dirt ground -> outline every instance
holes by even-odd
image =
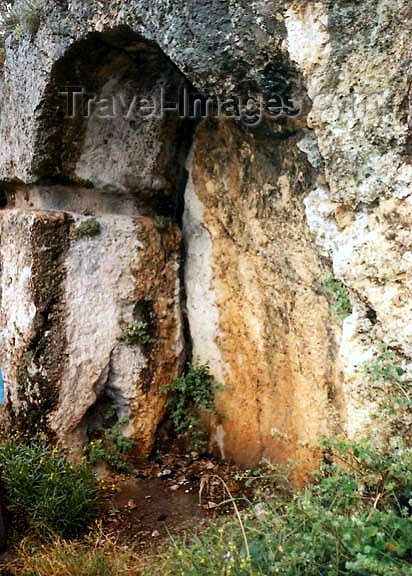
[[[181,455],[173,454],[163,454],[151,460],[138,462],[130,475],[121,475],[105,470],[101,472],[99,481],[103,488],[104,498],[104,510],[102,518],[103,529],[106,534],[115,538],[120,544],[131,545],[138,550],[148,549],[176,538],[186,531],[197,530],[205,526],[219,515],[233,513],[233,504],[227,501],[235,497],[238,506],[242,507],[246,502],[247,490],[241,479],[243,472],[233,465],[210,458],[200,457],[195,453]]]

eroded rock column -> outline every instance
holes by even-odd
[[[176,226],[169,222],[167,228],[159,231],[154,218],[133,213],[133,200],[126,197],[120,203],[123,213],[95,212],[95,216],[85,216],[75,212],[30,209],[30,204],[49,206],[56,197],[61,205],[64,201],[65,190],[36,190],[17,196],[16,203],[26,206],[1,211],[1,285],[2,363],[12,427],[31,433],[40,432],[53,435],[73,446],[86,439],[87,412],[103,397],[112,402],[119,421],[125,421],[124,432],[136,439],[138,450],[145,454],[151,447],[157,426],[163,415],[165,398],[160,390],[178,372],[182,356],[180,325],[178,268],[180,234]],[[74,209],[76,202],[85,205],[86,190],[68,190],[66,200]],[[124,334],[137,323],[144,333],[131,342]],[[100,195],[94,193],[94,205]],[[115,196],[114,205],[120,205]]]
[[[218,394],[218,407],[224,418],[214,425],[214,443],[222,455],[248,465],[267,457],[280,463],[290,458],[301,461],[302,468],[310,467],[315,456],[317,438],[338,432],[340,419],[339,372],[336,365],[337,344],[333,328],[335,324],[320,285],[326,273],[311,240],[304,213],[303,197],[312,177],[312,169],[296,145],[295,137],[261,141],[259,134],[245,133],[233,123],[206,124],[196,132],[190,178],[186,195],[185,234],[187,247],[186,284],[194,359],[202,363],[209,363],[215,376],[226,388]]]

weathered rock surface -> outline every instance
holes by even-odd
[[[317,438],[338,432],[340,420],[339,376],[336,361],[337,347],[331,314],[320,283],[326,273],[313,246],[305,220],[302,196],[310,184],[313,174],[304,154],[300,152],[293,137],[285,140],[259,140],[259,135],[246,135],[233,126],[223,123],[200,128],[195,137],[192,179],[186,194],[187,245],[186,286],[195,360],[202,363],[209,362],[227,389],[219,394],[218,405],[223,417],[213,436],[222,455],[249,465],[265,457],[277,460],[298,457],[302,464],[310,462]]]
[[[243,94],[250,88],[255,92],[277,83],[284,84],[282,57],[279,48],[284,36],[284,26],[271,14],[278,10],[257,2],[249,6],[242,3],[204,1],[181,3],[135,0],[126,4],[121,1],[106,3],[75,0],[59,3],[46,0],[42,5],[41,25],[35,36],[23,31],[21,38],[11,35],[7,41],[7,60],[5,65],[0,134],[3,143],[0,152],[0,178],[4,180],[20,179],[27,183],[43,176],[58,175],[62,172],[64,133],[64,99],[56,93],[66,85],[79,85],[98,93],[105,88],[116,94],[123,90],[124,99],[137,85],[142,93],[152,77],[159,86],[170,66],[160,49],[198,89],[206,93],[222,94],[236,90],[241,82]],[[116,137],[117,127],[110,140],[114,148],[106,151],[117,156],[123,151],[124,128],[122,138]],[[78,127],[71,135],[78,153],[89,154],[88,146],[82,151],[83,130],[79,138]],[[158,131],[151,136],[153,146],[161,146],[162,134]],[[143,138],[150,134],[150,124],[145,123]],[[147,149],[136,146],[143,155],[151,152]],[[156,44],[158,48],[142,43],[143,39]],[[141,172],[137,168],[133,175],[138,180]],[[105,73],[110,86],[102,84]],[[133,145],[133,135],[129,134],[127,140]],[[80,175],[84,177],[84,167],[80,167]],[[128,147],[127,156],[134,155]],[[122,86],[118,86],[120,75]]]
[[[412,16],[411,5],[403,2],[376,2],[371,4],[306,3],[288,10],[286,20],[290,55],[300,67],[314,105],[308,121],[315,134],[325,167],[325,178],[308,196],[305,202],[308,222],[323,253],[332,260],[334,275],[343,281],[350,290],[354,308],[353,315],[345,321],[340,351],[347,410],[347,432],[353,436],[375,431],[383,425],[376,422],[380,404],[394,392],[389,385],[387,390],[372,390],[363,373],[364,363],[375,356],[381,342],[395,350],[406,371],[411,370],[412,267],[411,254],[411,195],[412,191],[410,90],[412,54],[410,35]]]
[[[411,5],[403,0],[363,2],[155,1],[71,2],[41,2],[39,28],[9,35],[0,87],[0,180],[14,200],[1,211],[1,366],[5,375],[9,407],[26,427],[44,428],[70,443],[82,441],[91,408],[106,394],[115,402],[119,419],[128,418],[127,432],[136,438],[143,453],[151,449],[157,425],[164,415],[164,397],[158,391],[180,370],[184,346],[195,362],[208,363],[215,377],[227,387],[216,398],[223,419],[212,423],[212,443],[222,455],[250,465],[264,456],[280,461],[296,457],[310,467],[318,437],[344,431],[352,437],[376,430],[380,403],[393,392],[382,387],[377,394],[364,377],[364,362],[375,358],[383,341],[408,371],[412,358],[411,133]],[[171,98],[185,86],[209,96],[281,96],[287,101],[300,99],[309,115],[267,120],[252,132],[236,122],[222,119],[203,120],[197,127],[172,112],[149,120],[127,115],[125,106],[112,118],[68,116],[62,92],[69,86],[83,86],[87,93],[107,98],[108,108],[132,101],[134,94],[157,99],[162,87]],[[151,351],[119,342],[122,325],[145,313],[154,318],[157,343]],[[341,328],[329,307],[322,283],[330,270],[349,290],[354,311]],[[73,241],[75,226],[92,217],[98,220],[102,234]],[[186,257],[182,269],[177,223],[182,221]],[[181,306],[188,322],[187,341],[182,343]],[[184,275],[186,295],[182,298],[179,281]]]
[[[129,199],[123,197],[122,206],[125,213],[100,212],[92,218],[73,212],[78,205],[86,207],[85,190],[73,190],[69,201],[72,211],[50,211],[54,198],[61,208],[67,191],[61,188],[29,191],[16,195],[17,208],[6,209],[1,213],[2,261],[1,287],[2,301],[1,364],[7,387],[11,425],[31,433],[36,431],[54,435],[77,449],[86,437],[89,410],[104,399],[114,407],[119,421],[128,423],[123,430],[136,440],[138,450],[145,454],[151,448],[157,426],[163,415],[165,398],[160,390],[178,372],[182,356],[180,327],[178,263],[180,234],[172,225],[167,231],[158,231],[154,219],[137,213]],[[122,340],[123,330],[134,321],[146,322],[148,335],[156,341],[147,345],[143,342],[132,345]],[[98,223],[101,231],[93,237],[78,232],[86,222]],[[97,193],[88,209],[100,199]],[[118,198],[111,203],[117,206]]]

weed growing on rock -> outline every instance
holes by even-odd
[[[121,433],[119,429],[110,429],[104,433],[103,437],[89,442],[86,448],[86,452],[89,463],[93,465],[104,461],[116,471],[126,473],[130,471],[129,465],[126,460],[126,456],[132,451],[135,446],[135,442]]]
[[[382,342],[379,347],[379,352],[374,358],[363,365],[364,375],[370,384],[379,383],[383,384],[390,383],[399,386],[405,391],[412,383],[408,379],[405,383],[404,379],[406,372],[401,365],[399,359],[394,350],[389,347]]]
[[[26,529],[34,530],[40,533],[54,533],[69,537],[77,535],[85,531],[98,513],[98,494],[94,475],[91,468],[85,464],[75,465],[69,463],[62,452],[57,449],[51,450],[45,443],[37,439],[27,442],[12,438],[4,441],[0,446],[0,472],[6,508],[12,519],[15,529],[19,532]]]
[[[402,367],[401,362],[395,351],[384,343],[381,343],[377,354],[370,360],[362,365],[363,375],[372,390],[381,390],[384,394],[385,400],[381,401],[380,406],[380,416],[390,429],[390,435],[394,436],[399,435],[403,437],[410,437],[412,420],[411,421],[412,409],[412,380],[409,376],[406,370]]]
[[[101,227],[99,222],[95,219],[90,219],[80,223],[75,230],[72,235],[72,240],[79,240],[83,238],[91,238],[100,235],[101,231]]]
[[[155,218],[155,226],[158,232],[164,232],[168,231],[171,227],[173,223],[173,219],[169,217],[161,215],[156,215]]]
[[[149,327],[148,322],[141,320],[137,320],[127,324],[123,329],[121,335],[120,339],[126,344],[130,346],[141,344],[146,345],[155,345],[157,342],[157,340],[149,335]]]
[[[224,387],[215,381],[208,366],[204,365],[194,367],[190,367],[189,370],[164,388],[164,393],[169,395],[166,404],[170,411],[170,417],[177,435],[189,437],[188,438],[192,447],[201,448],[205,448],[206,443],[203,439],[205,432],[202,414],[207,414],[219,416],[219,414],[215,407],[214,398],[216,391]]]
[[[332,309],[338,318],[342,321],[352,312],[352,306],[350,301],[348,289],[346,288],[344,284],[330,275],[322,282],[323,289],[331,304]]]

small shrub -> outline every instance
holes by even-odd
[[[89,219],[80,223],[75,230],[72,236],[72,240],[78,240],[82,238],[90,238],[98,236],[101,232],[101,228],[100,224],[97,220],[93,219]]]
[[[98,494],[94,476],[90,467],[84,464],[74,466],[68,462],[62,452],[56,449],[52,450],[40,440],[35,439],[28,443],[22,442],[18,439],[7,439],[0,446],[0,475],[4,491],[6,509],[12,516],[16,529],[30,528],[40,532],[53,532],[70,537],[83,532],[95,518],[98,510]]]
[[[372,391],[378,389],[384,392],[384,397],[379,402],[379,407],[378,416],[384,425],[389,426],[389,433],[393,436],[399,435],[403,437],[411,437],[412,411],[412,381],[406,370],[402,366],[400,360],[395,351],[384,343],[381,343],[377,354],[369,361],[363,364],[363,374]]]
[[[363,365],[364,374],[369,383],[382,383],[380,384],[388,383],[404,387],[410,386],[412,382],[408,380],[405,381],[406,372],[402,367],[398,358],[394,350],[383,343],[379,346],[379,352],[374,358]]]
[[[255,499],[265,498],[266,496],[280,493],[284,495],[288,494],[291,495],[293,488],[292,489],[291,477],[296,466],[290,463],[281,466],[272,464],[269,460],[263,459],[255,469],[247,469],[238,475],[238,478],[246,488],[253,489]]]
[[[343,283],[329,275],[322,283],[323,289],[331,304],[332,309],[338,318],[342,321],[352,312],[352,306],[350,301],[348,289],[344,285]]]
[[[135,442],[131,439],[112,429],[108,431],[100,438],[90,441],[86,448],[86,454],[89,463],[93,465],[97,464],[104,461],[116,471],[126,473],[130,472],[130,468],[125,457],[132,451],[135,446]],[[116,440],[114,440],[112,434],[115,435]]]
[[[97,427],[89,427],[88,434],[91,440],[87,445],[85,449],[87,459],[89,463],[93,465],[102,462],[106,462],[114,469],[120,472],[129,472],[129,466],[127,460],[127,456],[131,454],[136,444],[134,440],[125,436],[122,432],[122,422],[114,423],[113,407],[109,407],[103,415],[103,420],[101,425]]]
[[[170,411],[170,417],[177,435],[180,436],[186,435],[189,439],[190,443],[193,447],[204,447],[205,443],[201,438],[205,433],[203,422],[201,417],[202,413],[210,414],[219,416],[214,403],[214,399],[215,391],[224,387],[215,381],[211,374],[208,366],[201,365],[196,367],[190,367],[186,374],[182,375],[164,388],[163,392],[169,395],[166,404]]]
[[[157,343],[156,339],[150,336],[149,331],[149,327],[148,322],[141,320],[137,320],[127,324],[123,329],[120,338],[123,342],[129,346],[138,345],[138,344],[145,345],[153,345]]]
[[[217,574],[239,576],[270,576],[278,574],[282,576],[406,576],[412,574],[412,533],[411,529],[412,493],[412,450],[400,444],[390,452],[377,452],[371,449],[368,443],[349,443],[333,440],[322,443],[330,461],[320,468],[315,482],[303,491],[285,495],[275,494],[260,501],[259,510],[252,504],[241,515],[241,523],[235,517],[222,520],[203,532],[178,542],[163,553],[156,570],[150,569],[146,574],[183,574],[193,576],[213,576]]]

